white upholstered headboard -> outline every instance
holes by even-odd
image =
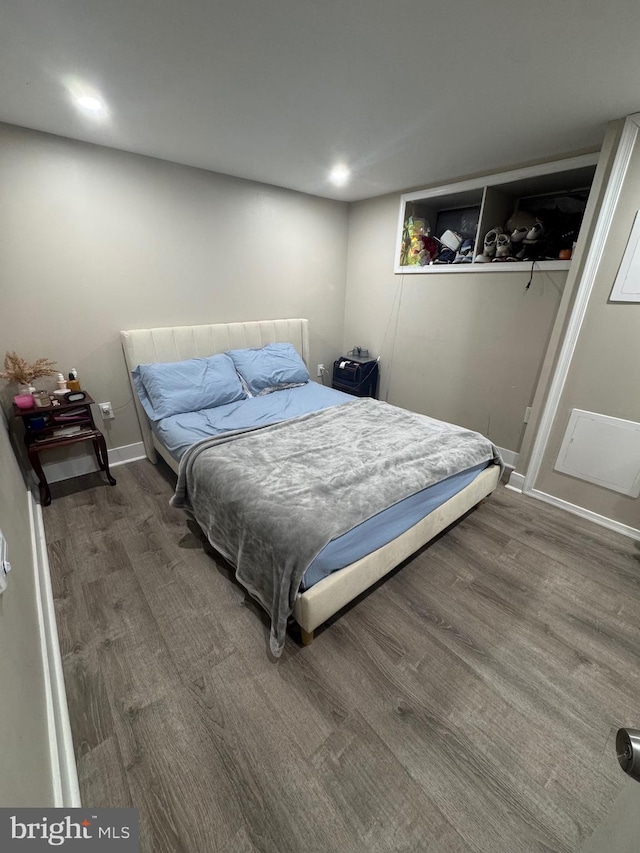
[[[292,343],[308,367],[309,356],[308,319],[282,319],[235,323],[170,327],[121,331],[121,339],[130,382],[132,370],[139,364],[178,361],[211,355],[233,349],[259,347],[276,342],[287,342]],[[148,420],[131,383],[132,391],[147,456],[155,463],[157,457]]]

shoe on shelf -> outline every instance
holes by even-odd
[[[484,241],[484,250],[483,254],[491,258],[495,257],[498,236],[504,232],[501,226],[496,226],[486,233]]]
[[[440,252],[436,259],[432,262],[437,265],[440,264],[449,264],[453,263],[457,253],[453,250],[445,247]]]
[[[539,241],[545,232],[545,228],[543,224],[538,220],[528,232],[524,238],[523,242],[528,245],[534,244]]]
[[[454,264],[469,263],[473,261],[474,241],[471,239],[465,239],[459,249],[453,262]]]
[[[512,249],[510,236],[506,233],[502,233],[497,235],[495,254],[497,258],[503,259],[510,256]]]

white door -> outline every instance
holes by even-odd
[[[637,853],[640,849],[640,783],[628,778],[623,788],[613,804],[608,814],[591,837],[580,849],[580,853]]]
[[[616,750],[621,768],[629,774],[622,789],[613,804],[608,814],[588,841],[580,848],[580,853],[637,853],[640,849],[640,731],[620,728],[616,738]]]

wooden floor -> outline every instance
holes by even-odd
[[[638,543],[500,487],[484,504],[336,619],[306,648],[290,633],[282,659],[275,664],[267,654],[268,628],[263,616],[187,526],[183,514],[168,507],[174,477],[166,468],[143,461],[116,468],[117,487],[106,486],[97,474],[53,486],[54,502],[44,513],[69,704],[83,803],[93,806],[136,806],[140,811],[143,851],[302,853],[408,851],[439,853],[518,853],[522,851],[576,851],[606,813],[624,778],[615,756],[614,737],[617,726],[640,724],[640,569]]]

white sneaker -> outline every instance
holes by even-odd
[[[484,241],[484,250],[483,254],[490,258],[495,257],[498,236],[504,232],[501,226],[496,226],[486,233]]]
[[[509,235],[505,233],[497,234],[496,248],[495,252],[496,258],[507,258],[511,253],[511,240]]]
[[[528,232],[525,237],[523,241],[524,243],[529,245],[538,242],[545,232],[545,228],[543,224],[538,220],[532,228]]]

